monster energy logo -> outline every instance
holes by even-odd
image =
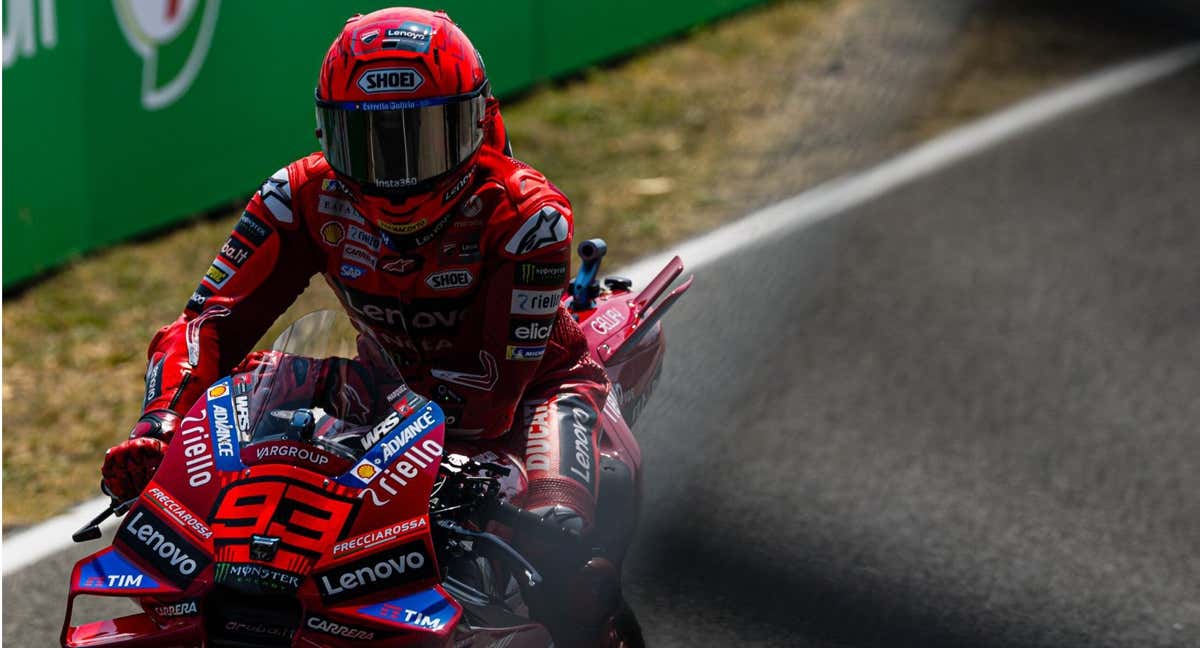
[[[568,269],[565,264],[519,263],[516,270],[515,283],[521,285],[560,286],[567,281]]]

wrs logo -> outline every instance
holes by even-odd
[[[113,0],[114,10],[124,36],[143,62],[141,90],[141,103],[146,110],[159,110],[172,104],[185,94],[195,79],[206,58],[212,39],[221,0]]]

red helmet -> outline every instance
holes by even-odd
[[[484,138],[484,116],[490,91],[482,59],[465,34],[445,13],[412,8],[392,8],[350,18],[329,49],[322,66],[316,93],[317,132],[325,158],[337,174],[357,185],[363,195],[387,197],[374,212],[382,213],[380,227],[395,234],[414,232],[431,223],[453,197],[447,191],[464,183]]]

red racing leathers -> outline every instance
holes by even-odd
[[[591,358],[578,325],[559,304],[569,273],[572,216],[569,202],[542,174],[502,153],[495,103],[490,106],[491,131],[476,160],[450,189],[432,198],[445,204],[444,215],[408,226],[380,225],[373,210],[388,208],[385,199],[359,196],[336,176],[319,152],[294,162],[274,174],[253,197],[178,320],[159,331],[150,345],[145,410],[185,411],[213,381],[230,371],[307,286],[313,275],[321,274],[359,327],[370,327],[400,363],[413,390],[437,401],[446,413],[450,438],[505,439],[524,451],[529,480],[526,508],[565,505],[590,523],[596,490],[598,416],[609,389],[605,371]]]

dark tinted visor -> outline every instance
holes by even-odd
[[[454,170],[471,157],[481,145],[483,137],[482,125],[488,92],[486,84],[468,95],[410,101],[316,102],[316,114],[322,148],[327,160],[334,170],[365,185],[385,190],[400,190],[411,187]]]

